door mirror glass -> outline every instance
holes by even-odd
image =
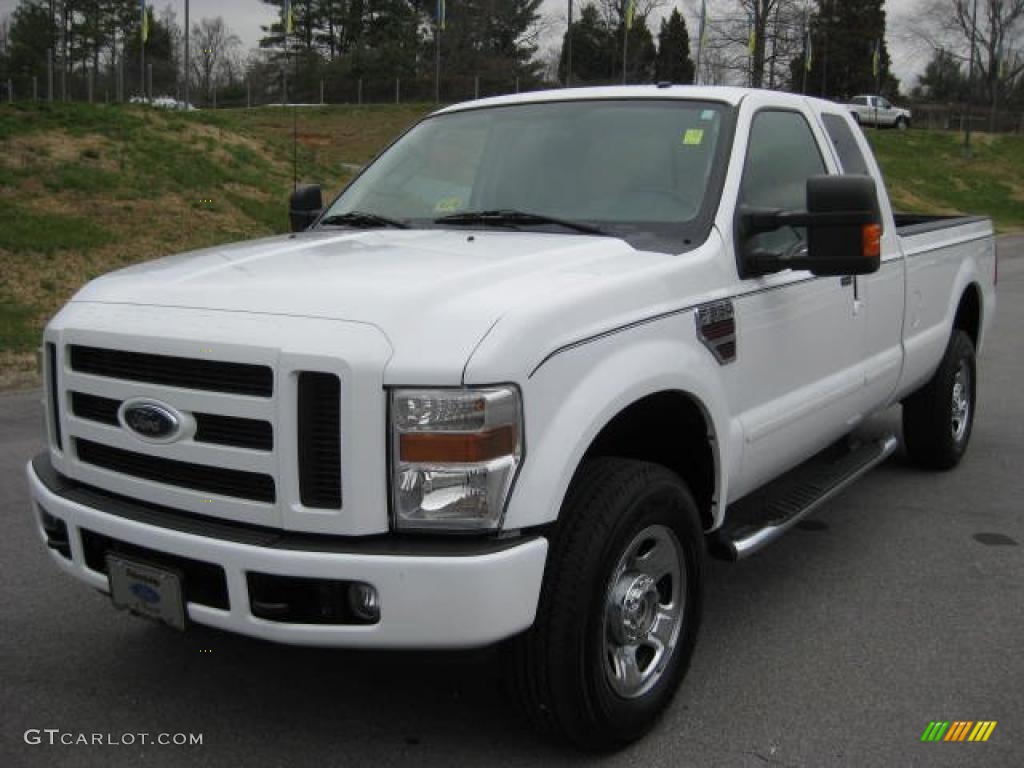
[[[863,175],[821,176],[808,177],[806,184],[807,211],[790,211],[741,207],[739,228],[746,272],[755,275],[772,273],[788,269],[807,270],[818,276],[840,276],[873,273],[880,267],[882,228],[876,188],[873,177]],[[807,235],[806,245],[779,252],[768,252],[751,246],[764,233],[786,228],[805,228]]]

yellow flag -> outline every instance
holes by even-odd
[[[628,0],[626,8],[625,19],[625,25],[627,30],[632,29],[635,12],[635,0]]]
[[[877,78],[879,74],[880,66],[880,44],[876,42],[873,53],[872,64],[872,68],[873,76]]]
[[[285,16],[284,25],[286,35],[291,35],[294,31],[294,14],[291,0],[285,0],[284,5]]]
[[[142,13],[141,26],[141,36],[142,42],[147,42],[149,35],[149,12],[143,0],[141,4]]]
[[[748,51],[750,55],[754,54],[756,47],[756,32],[754,27],[752,25],[750,32],[748,43]]]

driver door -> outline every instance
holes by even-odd
[[[858,417],[858,395],[863,385],[861,359],[865,333],[863,319],[857,311],[853,278],[817,277],[806,271],[788,270],[774,274],[741,278],[741,293],[734,299],[738,354],[728,376],[731,402],[736,403],[744,441],[742,466],[736,490],[739,496],[796,465],[847,432]],[[806,209],[806,184],[808,177],[837,172],[831,153],[822,152],[823,143],[816,122],[802,111],[771,107],[758,110],[751,116],[749,136],[737,204],[795,211]],[[733,243],[737,249],[754,246],[778,253],[805,248],[806,231],[790,228],[756,236],[757,243]]]

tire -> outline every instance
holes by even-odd
[[[908,456],[917,465],[927,469],[946,470],[956,467],[966,451],[974,424],[976,395],[976,363],[974,346],[969,336],[961,330],[954,329],[938,369],[926,385],[905,400],[903,404],[903,437]]]
[[[565,738],[585,750],[606,751],[621,747],[647,733],[667,706],[689,666],[701,617],[705,561],[703,533],[697,507],[687,487],[676,474],[659,465],[626,459],[602,458],[587,461],[576,474],[552,538],[536,620],[531,629],[511,642],[508,671],[512,691],[531,723],[548,735]],[[651,614],[661,617],[648,625]],[[673,605],[679,621],[672,620]]]
[[[905,118],[901,117],[896,120],[896,128],[901,131],[909,129],[909,123]]]

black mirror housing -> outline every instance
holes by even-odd
[[[289,216],[291,231],[296,232],[305,231],[318,219],[323,210],[323,203],[321,186],[314,184],[297,186],[290,197],[289,206]]]
[[[873,273],[880,268],[881,217],[875,182],[872,177],[866,175],[813,176],[807,180],[807,208],[811,218],[820,217],[820,225],[811,224],[808,228],[808,267],[815,275],[852,275]],[[830,215],[849,216],[849,223],[825,223]]]
[[[880,266],[881,217],[874,178],[862,175],[817,176],[807,179],[807,210],[803,212],[744,208],[740,212],[740,247],[745,249],[750,238],[761,233],[773,231],[785,226],[806,228],[808,232],[807,246],[793,253],[781,254],[745,251],[743,257],[745,276],[773,273],[787,269],[808,270],[819,276],[841,276],[874,273]]]

